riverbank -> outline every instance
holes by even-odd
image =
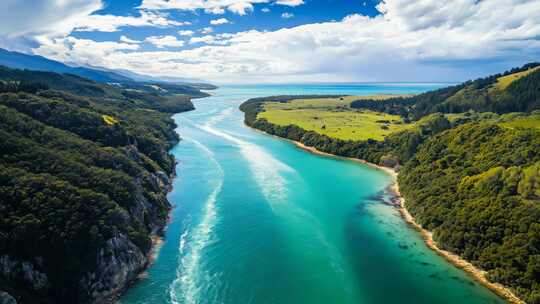
[[[518,297],[510,290],[501,284],[492,282],[487,279],[485,271],[476,267],[471,263],[465,260],[458,255],[440,248],[433,238],[432,232],[423,228],[416,222],[414,218],[407,209],[405,204],[405,200],[400,193],[398,179],[398,172],[392,168],[382,166],[359,159],[347,157],[343,157],[321,151],[313,147],[308,146],[296,141],[269,134],[260,130],[251,128],[258,131],[290,142],[294,144],[299,148],[305,151],[322,156],[347,160],[363,164],[385,172],[392,177],[392,182],[388,189],[396,202],[395,206],[397,207],[403,219],[412,227],[419,232],[428,248],[434,251],[440,256],[444,258],[455,266],[463,270],[472,277],[475,281],[489,289],[510,303],[515,304],[525,304],[525,302]]]

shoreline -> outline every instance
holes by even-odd
[[[458,268],[462,269],[473,279],[478,283],[487,288],[509,303],[516,304],[527,304],[518,297],[509,289],[502,284],[489,281],[486,276],[486,271],[476,267],[471,263],[465,260],[456,254],[445,250],[439,247],[433,238],[432,232],[423,228],[420,224],[418,224],[406,208],[405,201],[400,192],[397,178],[399,173],[391,168],[382,166],[360,159],[339,156],[321,151],[313,147],[307,146],[300,142],[285,138],[269,134],[265,132],[248,126],[250,128],[257,131],[292,143],[298,148],[313,154],[333,158],[341,159],[356,162],[385,172],[392,177],[392,181],[388,188],[391,195],[399,202],[395,205],[406,223],[419,232],[426,246],[440,256]]]

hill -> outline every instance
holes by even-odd
[[[160,234],[166,222],[170,206],[166,196],[171,186],[171,178],[175,173],[175,160],[167,151],[179,140],[170,112],[192,109],[190,104],[169,103],[160,96],[139,92],[133,95],[128,91],[73,75],[2,68],[0,74],[0,215],[0,286],[20,303],[86,303],[108,299],[124,289],[146,267],[153,237]]]
[[[193,109],[193,105],[191,101],[192,95],[177,94],[168,91],[158,93],[139,90],[130,87],[126,88],[121,86],[104,84],[72,74],[60,74],[49,72],[36,71],[12,69],[0,66],[0,85],[7,91],[17,92],[20,90],[26,90],[31,89],[23,87],[35,87],[33,91],[40,89],[50,89],[67,92],[80,96],[106,98],[115,103],[130,103],[156,110],[174,113]],[[191,88],[192,91],[199,92],[198,90]]]
[[[186,79],[171,79],[174,81],[164,80],[153,77],[140,75],[132,72],[120,71],[83,67],[72,67],[57,61],[51,60],[41,56],[25,54],[6,50],[0,48],[0,66],[16,69],[67,74],[77,76],[105,84],[111,84],[113,83],[126,89],[131,89],[160,95],[169,94],[181,94],[196,98],[209,96],[199,90],[211,90],[217,87],[200,80],[196,80],[195,83],[191,83]]]
[[[462,84],[433,91],[406,98],[395,98],[377,102],[359,99],[350,105],[354,108],[365,108],[394,114],[398,114],[413,120],[417,120],[426,115],[436,113],[460,113],[469,111],[502,113],[519,112],[529,112],[540,108],[540,63],[530,63],[520,68],[516,68],[501,74],[492,75],[488,77],[466,82]]]
[[[357,124],[348,131],[362,134],[368,132],[368,139],[349,139],[313,126],[312,120],[307,125],[303,105],[319,105],[321,99],[330,97],[305,96],[267,97],[248,100],[239,107],[245,114],[245,124],[274,135],[293,140],[327,153],[360,159],[399,170],[399,183],[406,207],[422,227],[431,231],[438,246],[457,254],[485,271],[488,280],[506,285],[527,303],[540,303],[540,110],[540,65],[530,64],[507,72],[410,97],[378,99],[362,97],[350,102],[350,108],[339,111],[361,111],[375,115],[400,115],[404,123],[411,123],[412,127],[387,133],[382,140],[368,124]],[[336,107],[323,109],[320,105],[317,109],[317,123],[325,125],[325,129],[344,128],[343,120],[325,119],[335,114]],[[278,109],[289,109],[284,121],[276,120],[272,113]]]
[[[104,83],[115,82],[133,82],[133,79],[110,71],[105,71],[80,67],[72,67],[64,64],[57,61],[51,60],[41,56],[24,54],[22,53],[9,51],[4,49],[0,49],[0,65],[16,69],[27,69],[39,71],[45,71],[59,73],[69,73],[90,79],[95,81]]]

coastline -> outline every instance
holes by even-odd
[[[392,181],[388,188],[391,194],[397,202],[396,206],[398,209],[402,218],[413,228],[419,232],[426,246],[455,266],[463,270],[477,282],[490,290],[509,303],[516,304],[527,304],[518,297],[509,289],[502,284],[489,281],[486,276],[486,271],[476,267],[471,263],[465,260],[456,254],[445,250],[439,247],[433,238],[432,232],[423,228],[420,224],[418,224],[406,208],[405,201],[400,192],[397,178],[399,173],[392,168],[382,166],[360,159],[339,156],[321,151],[313,147],[307,146],[300,142],[269,134],[265,132],[248,126],[250,128],[257,131],[292,143],[301,149],[310,153],[322,156],[347,160],[359,163],[385,172],[392,177]]]

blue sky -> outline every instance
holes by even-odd
[[[293,27],[306,24],[340,20],[351,14],[360,14],[368,16],[374,16],[380,14],[375,7],[380,1],[338,0],[306,0],[303,4],[294,7],[272,3],[264,3],[254,4],[254,10],[243,16],[226,10],[222,15],[209,14],[199,11],[191,11],[171,10],[167,12],[171,19],[192,23],[188,25],[182,26],[180,30],[198,32],[210,26],[213,34],[228,33],[233,33],[250,30],[267,31],[274,31],[286,27]],[[178,27],[157,28],[153,27],[126,27],[118,32],[76,32],[71,35],[78,38],[92,39],[98,41],[118,40],[123,35],[136,40],[143,40],[149,36],[177,35]],[[92,14],[98,15],[135,16],[140,15],[138,7],[142,5],[142,0],[133,1],[129,0],[123,1],[109,1],[103,1],[104,8]],[[229,22],[218,26],[210,24],[212,20],[216,20],[225,18]],[[143,50],[154,50],[159,49],[148,43],[141,46]],[[195,47],[201,43],[194,45],[186,45],[173,49],[189,49]]]
[[[498,72],[527,62],[540,60],[540,0],[455,0],[451,1],[429,0],[416,1],[406,0],[168,0],[32,0],[3,0],[0,4],[0,47],[40,55],[74,65],[122,69],[150,75],[200,78],[219,83],[299,82],[432,81],[461,81]]]

